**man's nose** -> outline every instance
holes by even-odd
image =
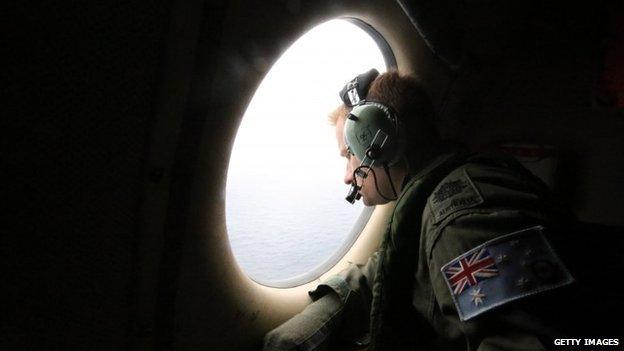
[[[344,183],[348,185],[353,183],[353,173],[350,166],[348,164],[345,171],[344,180],[343,178]]]

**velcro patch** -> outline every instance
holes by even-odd
[[[543,226],[536,226],[496,238],[474,248],[451,261],[440,269],[449,289],[461,320],[465,321],[493,308],[524,297],[570,284],[574,279],[555,253],[545,238]]]
[[[484,202],[483,198],[464,169],[463,172],[454,177],[447,177],[444,182],[438,185],[429,199],[429,205],[434,218],[435,223],[440,222],[449,215],[460,210],[476,206]]]

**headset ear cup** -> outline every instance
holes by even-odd
[[[378,145],[371,145],[366,151],[366,156],[371,159],[374,160],[375,160],[381,156],[381,151],[382,153],[381,147]]]
[[[405,133],[405,128],[401,125],[400,120],[397,120],[396,135],[396,147],[395,158],[392,164],[393,165],[399,162],[405,158],[406,149],[407,141],[405,136],[406,132]]]
[[[374,161],[376,163],[386,163],[391,166],[397,163],[402,158],[404,142],[402,136],[403,131],[393,110],[389,107],[381,103],[369,101],[364,101],[353,108],[348,119],[345,121],[345,139],[346,143],[355,156],[362,161],[369,160],[368,165]]]

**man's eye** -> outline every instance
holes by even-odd
[[[355,172],[357,176],[358,176],[364,179],[365,178],[366,178],[368,174],[367,173],[367,172],[362,169],[357,169]]]
[[[346,153],[347,160],[348,159],[350,159],[353,154],[353,153],[350,148],[347,148]]]

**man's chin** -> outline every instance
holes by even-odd
[[[373,206],[378,204],[368,198],[363,196],[362,199],[363,204],[366,206]]]
[[[362,195],[361,201],[362,199],[362,203],[366,206],[371,206],[382,205],[387,203],[389,202],[382,199],[371,199],[367,197],[363,196]]]

